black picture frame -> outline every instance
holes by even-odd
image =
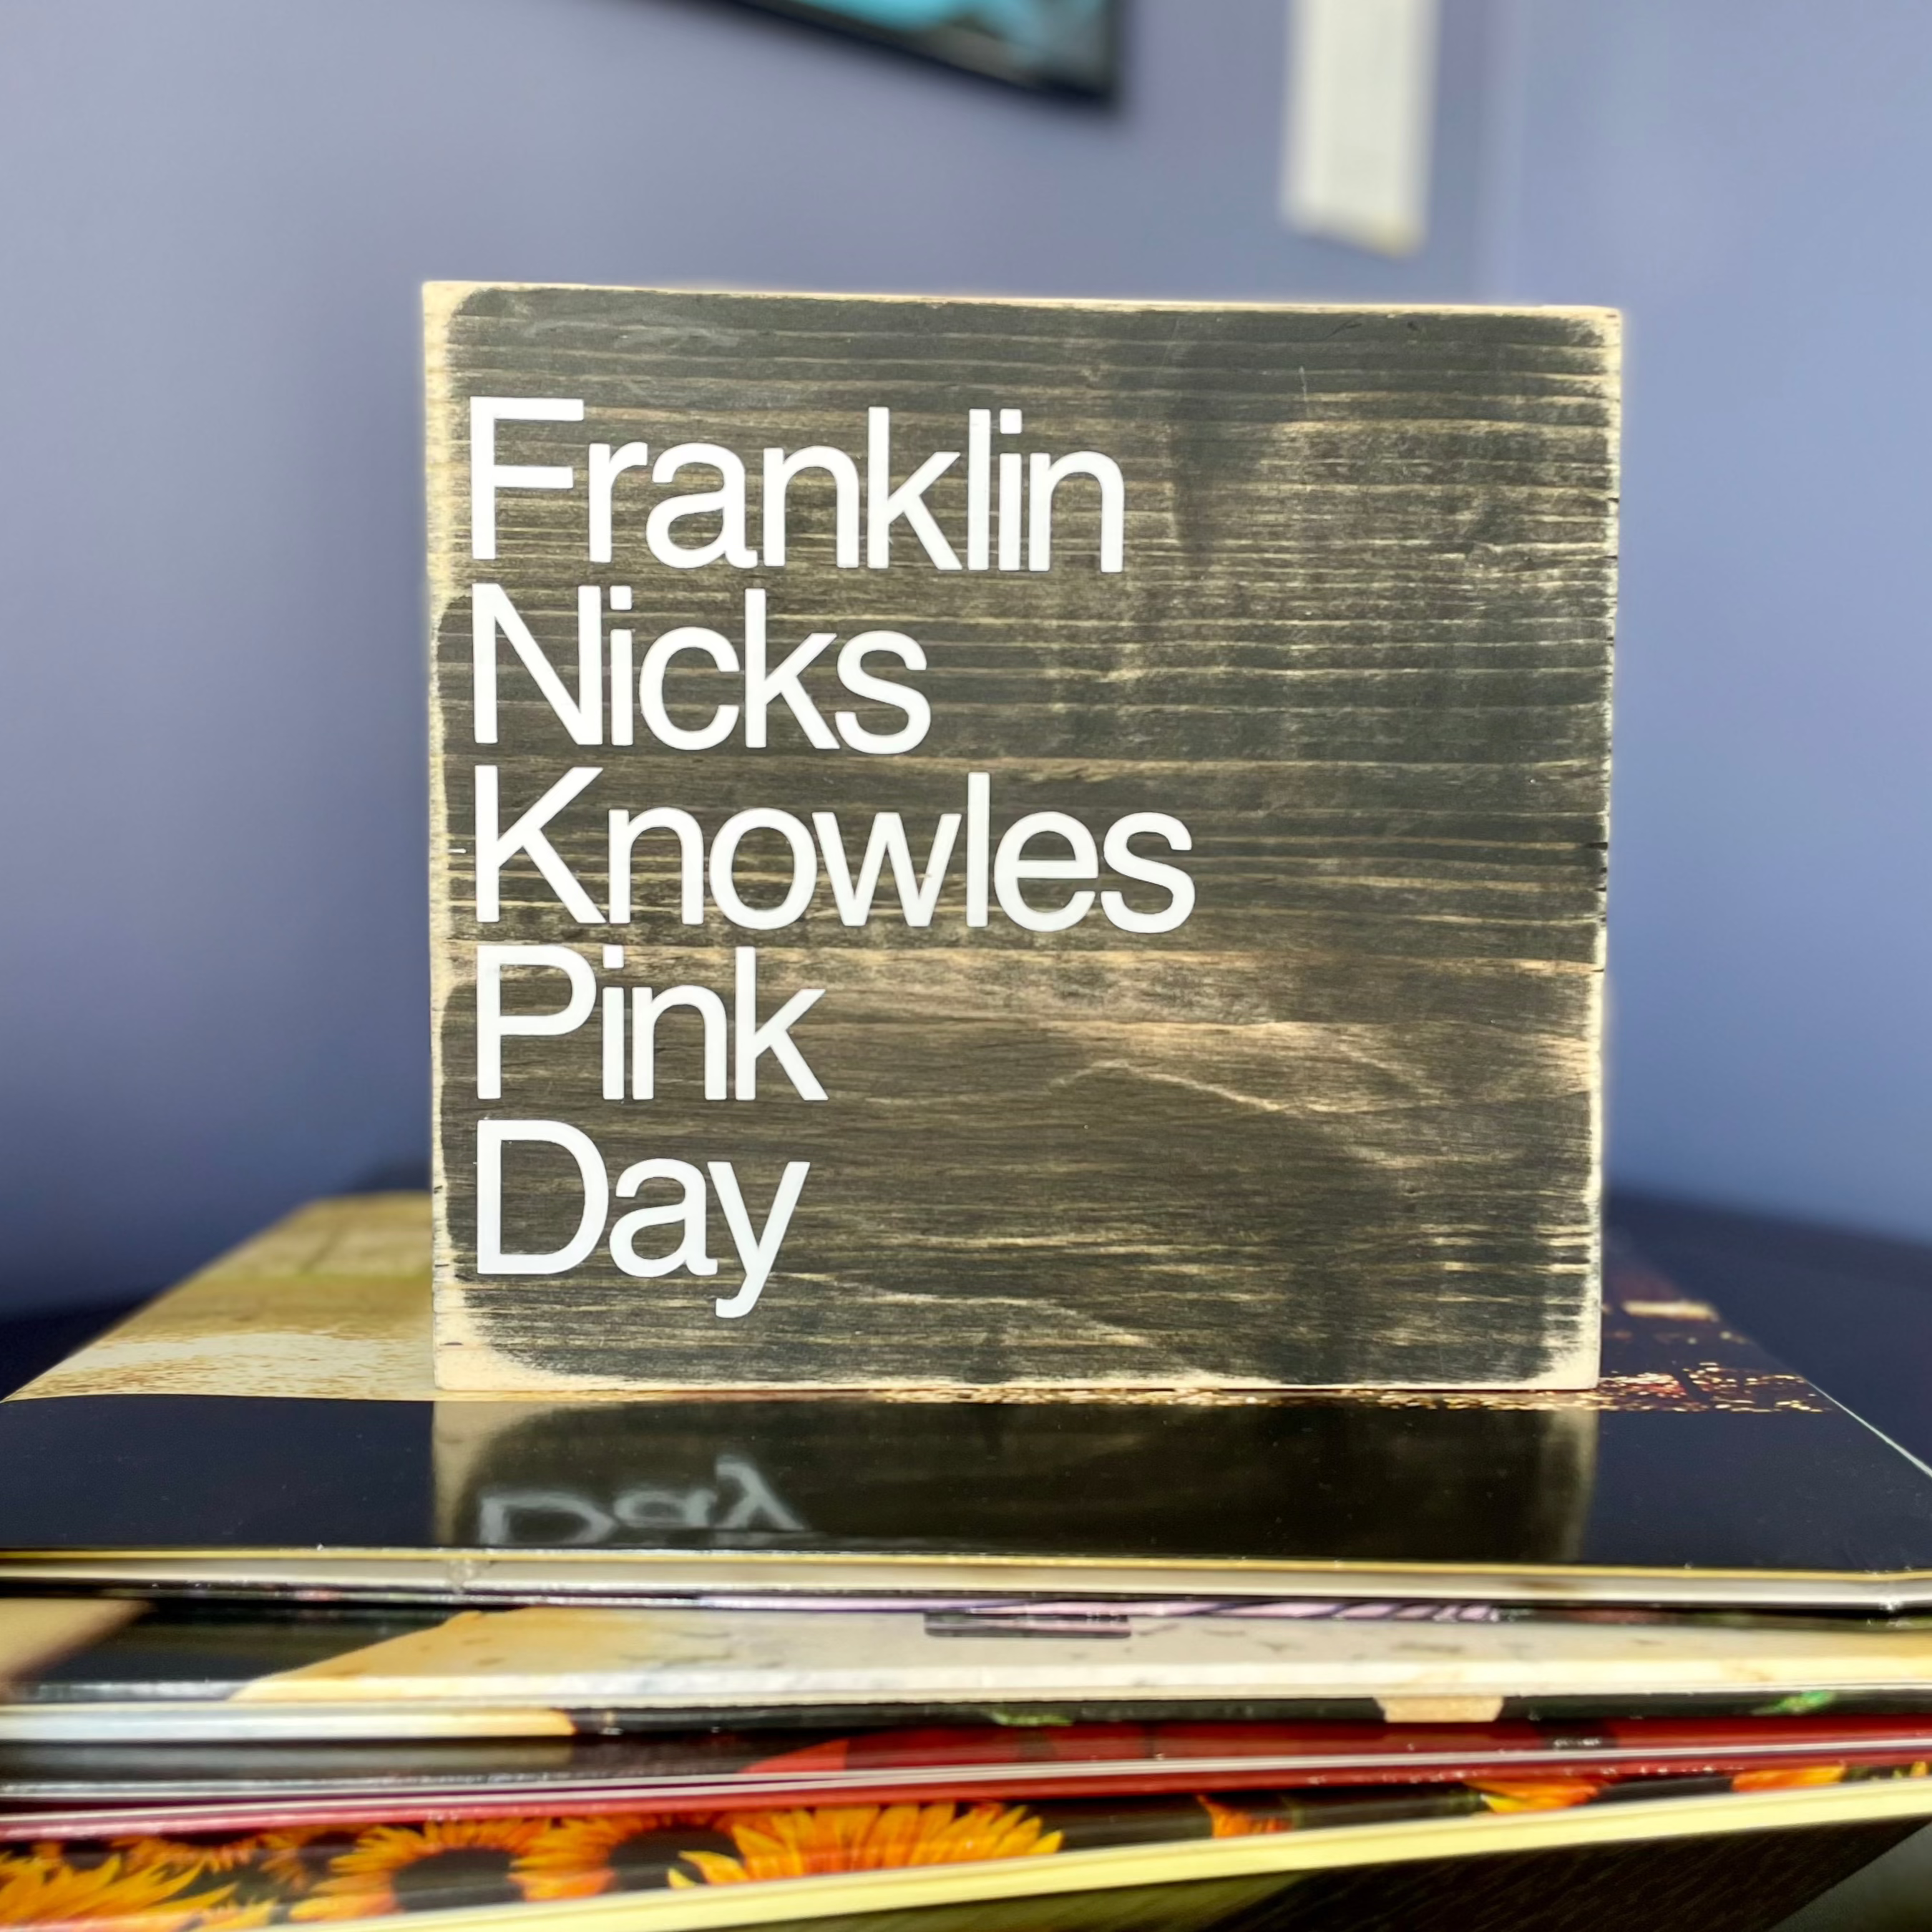
[[[1035,93],[1111,104],[1119,93],[1124,0],[730,0],[730,4],[783,16],[890,47]]]

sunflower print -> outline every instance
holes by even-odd
[[[622,1813],[559,1820],[550,1825],[516,1863],[516,1876],[528,1898],[552,1900],[588,1897],[615,1889],[634,1890],[666,1882],[668,1874],[693,1850],[730,1852],[736,1850],[734,1840],[716,1828],[716,1820],[687,1814]]]
[[[1767,1768],[1736,1774],[1730,1780],[1733,1790],[1741,1792],[1821,1786],[1844,1782],[1847,1767],[1842,1765],[1822,1765],[1793,1768]]]
[[[313,1862],[304,1855],[306,1848],[329,1835],[322,1827],[268,1832],[237,1838],[181,1839],[149,1837],[112,1840],[112,1849],[125,1858],[129,1870],[164,1868],[188,1871],[197,1876],[256,1873],[284,1892],[306,1892],[312,1881]]]
[[[1592,1802],[1600,1796],[1610,1780],[1600,1778],[1552,1776],[1547,1778],[1477,1781],[1474,1786],[1489,1810],[1503,1814],[1567,1808]]]
[[[1197,1800],[1208,1815],[1212,1838],[1220,1838],[1278,1834],[1292,1828],[1286,1816],[1264,1815],[1220,1802],[1202,1794]]]
[[[1064,1838],[1024,1808],[986,1803],[963,1808],[952,1803],[854,1806],[744,1813],[728,1817],[736,1856],[693,1847],[683,1859],[700,1875],[696,1881],[674,1867],[667,1875],[670,1885],[718,1884],[1054,1854],[1060,1849]]]
[[[1618,1780],[1554,1772],[1386,1794],[1363,1792],[1304,1816],[1294,1790],[1127,1800],[1103,1818],[1083,1804],[942,1802],[670,1813],[644,1810],[284,1829],[240,1834],[40,1842],[0,1848],[0,1932],[16,1926],[56,1932],[254,1932],[278,1924],[381,1918],[410,1910],[573,1900],[602,1894],[1055,1855],[1072,1832],[1080,1844],[1148,1842],[1151,1837],[1241,1838],[1378,1816],[1439,1816],[1447,1798],[1497,1814],[1548,1810],[1591,1803]],[[1849,1765],[1770,1766],[1706,1781],[1744,1792],[1827,1786],[1844,1780],[1927,1777],[1927,1763]]]
[[[194,1894],[197,1874],[163,1865],[130,1869],[119,1853],[111,1853],[86,1866],[75,1866],[37,1846],[32,1858],[0,1858],[0,1926],[75,1927],[104,1921],[131,1932],[180,1932],[228,1903],[233,1891],[232,1885]]]
[[[343,1920],[387,1916],[408,1910],[516,1902],[530,1897],[515,1872],[516,1862],[531,1849],[545,1828],[541,1818],[472,1820],[433,1820],[418,1826],[377,1826],[362,1832],[352,1848],[329,1861],[328,1875],[289,1908],[288,1917],[298,1921]]]
[[[191,1932],[256,1932],[256,1929],[280,1922],[285,1916],[282,1903],[272,1896],[262,1898],[249,1904],[220,1906],[196,1916]]]
[[[257,1834],[254,1839],[254,1868],[268,1883],[286,1897],[299,1896],[310,1891],[326,1864],[327,1855],[334,1846],[347,1850],[350,1834],[324,1826],[276,1831]]]

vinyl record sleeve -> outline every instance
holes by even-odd
[[[306,1585],[434,1600],[576,1600],[782,1589],[952,1596],[1178,1594],[1906,1606],[1932,1601],[1932,1474],[1613,1243],[1600,1384],[1589,1390],[1314,1394],[1181,1401],[916,1402],[827,1397],[592,1399],[438,1397],[429,1372],[427,1203],[396,1195],[335,1201],[305,1210],[146,1310],[0,1407],[0,1547],[15,1578],[242,1589]]]
[[[1496,1715],[1508,1702],[1572,1700],[1612,1710],[1656,1699],[1768,1707],[1783,1698],[1832,1696],[1932,1704],[1932,1630],[1770,1627],[1539,1618],[1454,1624],[1219,1616],[1097,1618],[1088,1631],[1035,1631],[916,1614],[545,1606],[472,1612],[232,1685],[224,1696],[170,1699],[150,1685],[135,1700],[30,1696],[0,1706],[0,1742],[568,1735],[576,1726],[615,1730],[636,1722],[752,1721],[784,1712],[966,1711],[1056,1718],[1066,1708],[1246,1714],[1349,1702],[1390,1714]]]
[[[1205,1794],[1111,1804],[818,1808],[735,1814],[650,1814],[614,1820],[555,1816],[266,1834],[246,1840],[118,1838],[113,1843],[46,1841],[0,1857],[0,1902],[16,1918],[58,1916],[70,1932],[136,1932],[170,1900],[197,1917],[233,1910],[247,1922],[382,1918],[427,1910],[441,1931],[514,1925],[521,1932],[597,1932],[606,1926],[689,1932],[704,1928],[866,1920],[860,1916],[967,1906],[956,1925],[1204,1926],[1268,1892],[1242,1880],[1431,1858],[1450,1861],[1868,1822],[1908,1822],[1932,1811],[1932,1780],[1884,1775],[1741,1790],[1730,1780],[1658,1780],[1640,1787],[1476,1786],[1336,1793]],[[1004,1901],[1027,1903],[1021,1920],[999,1913]]]
[[[0,1840],[106,1835],[130,1828],[168,1833],[264,1831],[309,1825],[517,1815],[545,1805],[588,1816],[646,1810],[761,1808],[778,1804],[969,1802],[1030,1796],[1119,1797],[1202,1790],[1316,1789],[1508,1779],[1534,1784],[1588,1778],[1757,1777],[1761,1786],[1850,1767],[1909,1768],[1932,1757],[1932,1719],[1849,1716],[1576,1719],[1484,1724],[1208,1721],[956,1724],[904,1730],[700,1730],[530,1740],[253,1744],[244,1754],[217,1744],[94,1744],[0,1746]]]

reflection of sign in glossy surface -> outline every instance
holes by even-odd
[[[630,1480],[608,1495],[592,1496],[581,1486],[536,1488],[510,1486],[487,1489],[476,1500],[475,1540],[484,1546],[576,1546],[632,1540],[635,1532],[715,1532],[728,1537],[742,1532],[806,1532],[808,1529],[773,1492],[754,1463],[745,1456],[720,1451],[707,1479],[683,1484]]]
[[[1320,1398],[1250,1404],[878,1402],[788,1399],[543,1405],[455,1400],[436,1406],[434,1456],[439,1535],[454,1546],[976,1553],[1038,1558],[1548,1562],[1574,1559],[1588,1507],[1599,1418],[1590,1411],[1359,1405]]]
[[[748,0],[749,4],[896,45],[940,62],[1025,87],[1110,98],[1118,81],[1119,0]]]
[[[1615,413],[1614,320],[1597,311],[1373,311],[868,300],[453,286],[433,291],[430,416],[436,724],[440,1374],[446,1385],[1274,1387],[1324,1383],[1578,1386],[1595,1373],[1596,1124]]]

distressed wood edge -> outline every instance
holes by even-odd
[[[1600,712],[1604,753],[1600,779],[1604,876],[1594,934],[1585,1045],[1590,1069],[1589,1170],[1586,1202],[1589,1212],[1588,1323],[1568,1366],[1579,1373],[1587,1369],[1588,1382],[1574,1386],[1594,1387],[1600,1380],[1604,1284],[1608,999],[1608,904],[1616,752],[1615,707],[1620,586],[1622,469],[1623,435],[1624,317],[1621,310],[1606,308],[1587,311],[1598,318],[1604,367],[1599,386],[1610,417],[1604,429],[1609,488],[1606,502],[1603,572],[1606,628],[1604,682]]]
[[[449,327],[471,284],[430,282],[424,285],[425,481],[428,538],[424,649],[429,701],[429,807],[428,880],[431,1138],[430,1152],[432,1279],[438,1281],[455,1268],[454,1245],[448,1230],[448,1184],[444,1153],[443,1098],[446,1084],[442,1040],[444,1016],[454,987],[448,937],[453,928],[448,846],[450,833],[442,776],[448,754],[446,710],[436,643],[446,610],[458,591],[454,562],[454,460],[448,344]],[[440,1304],[433,1314],[433,1324],[443,1319]]]
[[[1472,1385],[1482,1388],[1519,1388],[1539,1392],[1574,1392],[1594,1390],[1601,1381],[1603,1292],[1600,1153],[1598,1171],[1592,1177],[1592,1194],[1599,1204],[1591,1235],[1580,1331],[1568,1348],[1556,1352],[1546,1375],[1528,1382]],[[1406,1388],[1408,1384],[1350,1386]]]
[[[1594,1389],[1598,1381],[1599,1338],[1580,1339],[1536,1377],[1491,1382],[1396,1380],[1303,1383],[1204,1375],[1186,1378],[1029,1378],[996,1382],[960,1382],[939,1376],[875,1378],[862,1381],[641,1379],[532,1368],[488,1338],[477,1323],[470,1284],[443,1278],[440,1271],[434,1287],[435,1384],[439,1391],[512,1395],[550,1392],[694,1398],[860,1397],[897,1401],[1112,1400],[1251,1401],[1382,1391],[1567,1393]],[[1599,1332],[1601,1322],[1593,1294],[1590,1306]]]
[[[737,300],[898,305],[908,308],[969,306],[987,308],[1067,310],[1139,313],[1303,313],[1362,316],[1406,315],[1558,316],[1594,322],[1606,348],[1620,364],[1622,310],[1598,304],[1361,302],[1142,298],[1096,296],[1046,296],[725,287],[703,283],[635,284],[500,280],[425,282],[425,309],[433,326],[448,325],[476,294],[559,291],[596,294],[710,296]]]

